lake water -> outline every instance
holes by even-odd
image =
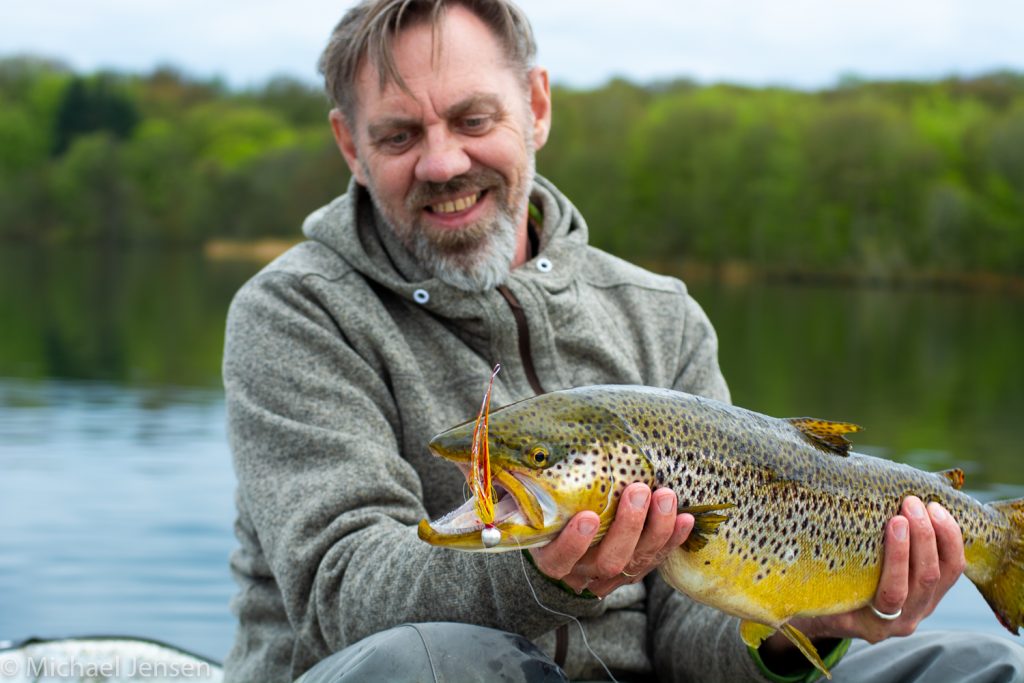
[[[227,604],[234,590],[226,560],[233,547],[233,477],[224,432],[224,411],[219,372],[224,316],[231,294],[257,268],[251,264],[214,264],[193,253],[58,251],[4,248],[0,258],[0,640],[78,635],[115,634],[155,638],[221,660],[230,646],[234,625]],[[692,288],[720,332],[722,364],[737,403],[773,415],[811,415],[864,424],[856,449],[934,469],[958,465],[967,470],[969,490],[985,499],[1024,496],[1018,431],[1024,410],[1024,300],[990,294],[760,285],[735,289],[707,284]],[[963,628],[1006,635],[974,588],[965,579],[926,624],[932,628]]]

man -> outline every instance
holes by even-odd
[[[507,0],[368,0],[345,14],[320,62],[335,108],[329,117],[337,143],[354,176],[346,194],[306,219],[307,240],[270,265],[240,291],[230,311],[224,368],[231,440],[239,482],[237,534],[241,544],[231,563],[242,590],[233,604],[241,624],[225,669],[229,681],[290,680],[310,670],[305,680],[558,680],[605,676],[601,661],[628,680],[798,680],[813,674],[803,657],[777,635],[752,652],[739,639],[734,619],[673,592],[652,571],[694,526],[691,515],[677,515],[675,494],[636,483],[626,489],[612,529],[593,549],[597,515],[579,513],[551,545],[524,554],[465,554],[427,546],[416,539],[415,523],[455,508],[463,499],[463,478],[457,469],[430,457],[425,445],[431,435],[474,414],[491,366],[502,363],[493,398],[495,406],[554,389],[597,383],[655,384],[728,401],[712,328],[681,282],[642,271],[586,245],[586,224],[565,196],[534,172],[534,152],[545,144],[552,123],[548,74],[532,64],[535,49],[527,19]],[[799,623],[840,675],[871,677],[880,664],[920,668],[922,644],[887,649],[852,666],[840,660],[852,636],[876,641],[911,633],[959,576],[965,560],[958,525],[938,507],[909,498],[886,530],[885,569],[873,608]],[[598,661],[570,628],[568,615],[581,618]],[[986,640],[983,659],[1005,661],[1002,644]],[[928,646],[941,651],[957,643],[939,638]],[[534,641],[558,662],[560,669],[525,639]],[[964,655],[946,652],[943,666]]]

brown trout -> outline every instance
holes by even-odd
[[[473,499],[437,521],[419,523],[419,537],[430,544],[470,551],[502,551],[547,544],[579,511],[592,510],[602,519],[596,542],[612,523],[621,491],[633,481],[675,490],[679,512],[691,512],[697,520],[688,540],[665,561],[659,572],[671,586],[693,598],[740,618],[743,641],[752,646],[779,629],[828,677],[829,673],[809,640],[788,622],[795,617],[842,613],[869,604],[880,577],[885,525],[909,494],[942,504],[959,523],[965,540],[966,571],[1004,626],[1016,635],[1024,619],[1024,499],[983,504],[960,492],[964,473],[956,469],[930,474],[905,465],[851,452],[845,434],[860,430],[856,425],[806,418],[779,419],[701,397],[668,390],[633,386],[592,386],[549,393],[501,408],[490,414],[488,440],[492,481],[497,494],[492,525],[502,532],[496,547],[485,547]],[[468,467],[473,438],[472,420],[436,436],[429,444],[432,453]]]

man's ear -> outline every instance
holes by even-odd
[[[337,145],[349,168],[352,175],[359,184],[366,186],[362,165],[359,161],[354,138],[342,112],[335,107],[329,114],[329,118],[334,137]]]
[[[533,116],[533,136],[534,146],[536,150],[542,149],[547,140],[550,132],[552,111],[549,75],[546,69],[539,67],[535,67],[530,71],[528,76],[530,92],[530,106]]]

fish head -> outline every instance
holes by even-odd
[[[459,508],[434,521],[423,520],[419,526],[419,537],[430,544],[470,551],[498,551],[539,546],[550,542],[577,513],[587,510],[597,513],[601,520],[596,542],[614,518],[618,492],[612,463],[624,447],[635,453],[639,452],[612,409],[572,391],[548,393],[495,410],[489,417],[488,443],[492,484],[497,496],[493,526],[502,532],[497,544],[485,546],[481,533],[486,526],[477,515],[473,496]],[[435,455],[455,462],[469,478],[474,422],[467,422],[434,436],[428,446]]]

